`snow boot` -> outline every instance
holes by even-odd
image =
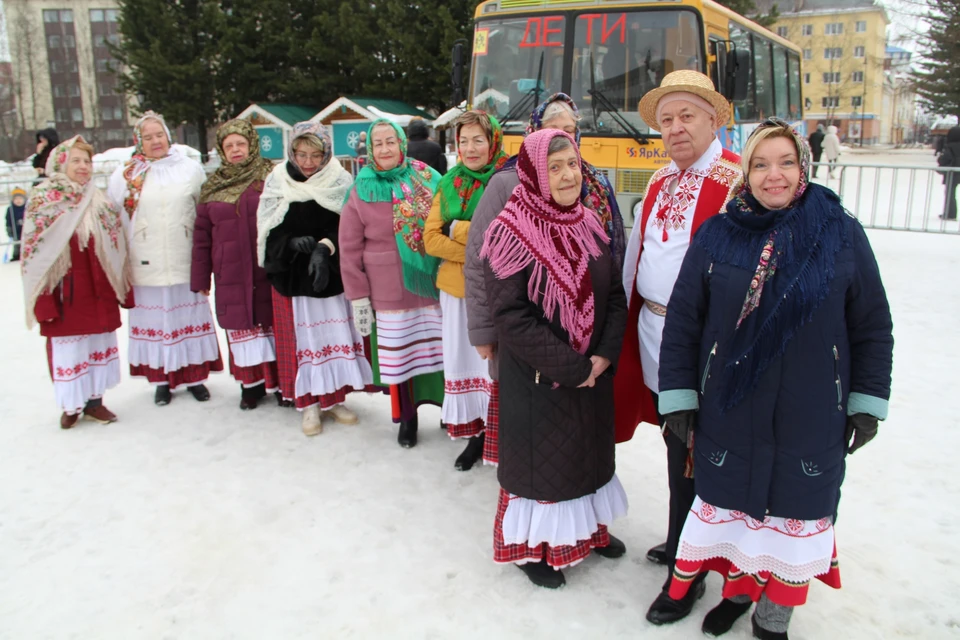
[[[158,385],[156,388],[154,401],[156,405],[163,406],[167,405],[171,402],[172,396],[169,385],[163,384],[165,385]]]
[[[756,616],[751,616],[753,637],[762,640],[788,640],[788,634],[785,632],[776,632],[765,629],[758,624]]]
[[[614,559],[622,557],[626,552],[626,548],[625,543],[611,534],[608,534],[611,543],[604,547],[597,547],[593,548],[593,552],[605,558]]]
[[[302,415],[302,430],[305,436],[314,436],[322,433],[322,426],[319,405],[313,405],[303,410]]]
[[[322,412],[322,416],[330,416],[337,422],[341,424],[350,425],[358,424],[359,418],[357,414],[346,407],[342,404],[338,404]]]
[[[282,392],[278,390],[274,394],[278,406],[284,408],[290,408],[295,406],[294,400],[285,400],[282,395]]]
[[[80,414],[69,414],[65,412],[61,415],[60,423],[61,429],[67,430],[73,428],[76,424],[80,418]]]
[[[207,402],[210,398],[210,394],[207,388],[202,384],[201,384],[188,387],[188,390],[195,399],[200,402]]]
[[[648,550],[646,554],[646,558],[653,563],[660,565],[666,565],[670,563],[666,553],[666,541]]]
[[[456,469],[462,471],[466,471],[471,469],[477,461],[481,460],[484,444],[485,436],[482,432],[479,436],[469,438],[467,446],[464,450],[457,458],[455,464]]]
[[[697,576],[693,581],[686,595],[681,600],[675,600],[671,598],[666,590],[662,591],[651,605],[646,615],[647,620],[656,625],[666,624],[678,621],[686,617],[691,611],[697,600],[703,597],[705,590],[705,584],[706,573]]]
[[[532,583],[543,588],[554,589],[559,588],[565,584],[565,578],[561,570],[555,569],[548,564],[544,558],[538,562],[530,562],[518,565],[518,568],[525,573]]]
[[[736,621],[749,610],[753,603],[750,599],[743,603],[724,598],[715,608],[708,612],[703,621],[701,631],[706,635],[716,637],[720,636],[728,632]]]
[[[417,442],[418,420],[415,415],[410,421],[401,421],[398,432],[398,442],[401,447],[406,448],[411,448],[416,446]]]

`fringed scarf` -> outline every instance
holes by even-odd
[[[72,181],[65,174],[71,148],[78,142],[84,142],[82,137],[76,136],[56,146],[49,155],[45,171],[49,177],[33,188],[27,207],[22,238],[21,268],[23,281],[27,328],[31,328],[36,322],[34,311],[37,298],[43,293],[53,291],[71,269],[70,239],[83,228],[93,238],[95,253],[119,301],[125,300],[130,287],[130,268],[120,215],[94,183],[93,179],[82,185]],[[82,249],[87,248],[85,239],[81,244]]]
[[[265,257],[267,240],[271,231],[283,222],[292,202],[315,202],[325,209],[339,214],[353,184],[353,177],[332,154],[332,140],[328,131],[321,123],[303,122],[295,125],[291,137],[291,145],[288,149],[290,160],[275,167],[266,179],[258,206],[257,217],[258,232],[257,241],[258,262],[262,267]],[[304,135],[314,135],[324,152],[319,169],[307,179],[294,161],[293,141]]]
[[[148,109],[135,123],[133,135],[135,148],[132,157],[126,164],[122,174],[127,186],[123,199],[123,207],[130,219],[134,217],[147,173],[154,162],[164,161],[173,156],[177,161],[182,156],[172,147],[173,141],[168,128],[162,116]],[[146,156],[143,149],[142,134],[142,129],[145,123],[150,120],[156,121],[162,126],[167,137],[170,148],[167,155],[163,158],[155,159]]]
[[[583,180],[581,191],[581,201],[589,209],[598,215],[609,239],[609,246],[617,267],[622,268],[627,244],[623,221],[612,184],[606,175],[581,157]],[[560,101],[568,105],[574,114],[574,119],[578,124],[581,117],[577,106],[571,97],[563,93],[555,93],[539,105],[532,113],[525,131],[526,136],[543,128],[543,117],[548,106],[554,102]],[[509,169],[516,166],[518,156],[513,156],[505,163],[504,168]],[[578,125],[573,136],[579,149],[581,141],[581,131]]]
[[[609,241],[599,221],[580,202],[567,206],[560,205],[551,197],[547,165],[549,143],[554,137],[565,136],[575,143],[570,135],[558,130],[544,130],[528,135],[521,148],[517,165],[520,181],[504,208],[487,230],[481,256],[488,260],[497,279],[510,277],[533,263],[533,272],[528,283],[528,296],[531,302],[540,306],[546,319],[551,320],[558,311],[561,326],[568,334],[570,347],[582,354],[587,351],[594,329],[595,305],[592,283],[589,271],[589,261],[602,255],[598,239]]]
[[[201,190],[199,202],[204,203],[213,201],[235,204],[253,181],[264,181],[273,168],[274,164],[260,155],[259,136],[251,123],[244,119],[234,119],[223,124],[217,131],[217,143],[216,148],[221,161],[220,167],[207,179]],[[249,154],[247,158],[235,164],[229,162],[223,149],[223,144],[226,137],[233,134],[240,135],[249,142]]]
[[[474,171],[468,168],[461,159],[452,169],[441,178],[438,188],[441,198],[441,212],[444,222],[455,220],[471,220],[475,209],[481,198],[489,179],[506,163],[508,157],[503,148],[503,135],[501,126],[495,117],[484,114],[490,120],[492,135],[487,162],[480,170]],[[457,124],[455,137],[459,138],[462,125]]]
[[[390,202],[393,208],[394,231],[401,261],[404,283],[408,291],[422,297],[438,299],[439,294],[435,284],[435,275],[441,259],[426,254],[423,238],[423,230],[440,177],[439,173],[424,163],[407,157],[407,141],[403,130],[389,120],[379,119],[372,123],[367,132],[368,143],[367,164],[357,175],[355,186],[358,197],[367,203]],[[384,170],[378,166],[374,157],[373,130],[384,123],[393,129],[399,143],[401,154],[400,163],[394,169]]]
[[[782,354],[798,330],[812,318],[830,291],[837,254],[851,243],[847,235],[846,213],[839,198],[833,191],[808,182],[810,151],[803,137],[794,135],[800,161],[801,179],[789,208],[777,211],[767,210],[751,192],[747,179],[738,195],[728,203],[725,214],[702,227],[693,239],[718,263],[731,265],[754,273],[745,297],[729,349],[730,358],[722,373],[722,411],[735,407],[757,383],[764,372]]]

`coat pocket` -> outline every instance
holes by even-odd
[[[706,363],[702,374],[700,387],[701,395],[705,395],[706,383],[710,376],[710,372],[713,360],[717,352],[718,342],[715,341],[708,355]]]
[[[400,302],[403,298],[404,288],[402,274],[402,266],[398,255],[393,251],[381,252],[363,251],[364,270],[370,285],[371,296],[374,301],[393,302]]]

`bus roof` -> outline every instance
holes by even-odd
[[[765,37],[799,54],[801,50],[797,45],[777,35],[768,29],[735,12],[713,0],[657,0],[645,2],[639,2],[635,0],[486,0],[478,5],[475,12],[475,20],[492,14],[541,12],[561,10],[572,10],[602,7],[621,8],[626,9],[635,8],[662,7],[666,5],[691,6],[703,12],[702,8],[706,7],[708,11],[718,13],[747,27],[752,31],[759,32]]]

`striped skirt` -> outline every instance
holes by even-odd
[[[438,304],[428,307],[398,311],[379,311],[376,315],[377,357],[380,381],[384,384],[400,384],[416,376],[443,371],[442,324],[441,310]]]

